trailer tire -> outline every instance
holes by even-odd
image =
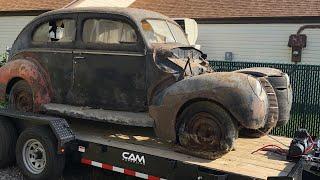
[[[47,127],[40,126],[27,129],[21,133],[18,139],[16,147],[16,153],[17,163],[21,170],[23,175],[28,179],[40,180],[49,179],[58,179],[62,174],[65,164],[65,156],[57,154],[57,141],[51,130]]]
[[[15,148],[18,136],[17,130],[12,122],[10,122],[10,119],[4,117],[0,117],[0,168],[3,168],[14,164],[15,162]]]
[[[201,152],[209,153],[214,153],[207,158],[213,159],[215,155],[219,156],[224,154],[233,149],[235,139],[238,137],[238,130],[237,126],[232,117],[226,110],[219,105],[214,103],[205,101],[195,102],[197,103],[192,104],[183,111],[178,120],[177,128],[178,134],[178,143],[186,149],[190,149],[188,150],[202,153],[193,153],[194,154],[204,154]]]

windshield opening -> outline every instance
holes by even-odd
[[[155,20],[151,19],[149,20],[145,20],[140,23],[142,23],[142,27],[146,38],[149,43],[179,43],[185,45],[189,45],[189,43],[184,33],[181,28],[177,25],[170,22],[168,22],[164,20]]]

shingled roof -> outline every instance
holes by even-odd
[[[164,14],[171,17],[178,17],[201,18],[222,18],[245,17],[291,17],[314,16],[320,16],[320,0],[302,0],[298,1],[286,0],[155,0],[137,0],[130,6],[132,7],[141,8],[156,11]]]
[[[245,17],[311,17],[320,16],[320,0],[302,0],[298,1],[286,0],[136,0],[130,7],[138,8],[156,11],[171,17],[186,17],[198,19],[240,18]],[[0,11],[28,11],[41,10],[43,11],[61,8],[75,1],[71,0],[0,0]],[[109,4],[103,3],[104,6]]]
[[[0,0],[0,11],[6,12],[21,11],[35,11],[39,10],[44,11],[58,9],[63,7],[68,4],[72,2],[72,0]]]

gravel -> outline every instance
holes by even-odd
[[[21,174],[20,170],[16,167],[9,167],[11,168],[1,169],[0,170],[0,180],[23,180],[22,174]]]

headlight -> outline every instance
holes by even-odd
[[[287,81],[287,87],[291,86],[290,85],[290,76],[289,78],[288,74],[284,73],[286,74],[284,75]]]
[[[260,96],[262,92],[262,87],[259,81],[257,81],[255,87],[255,89],[254,90],[257,95]]]
[[[257,80],[249,76],[248,75],[248,80],[251,87],[254,93],[258,96],[260,96],[262,92],[262,88],[263,89],[260,82]]]

